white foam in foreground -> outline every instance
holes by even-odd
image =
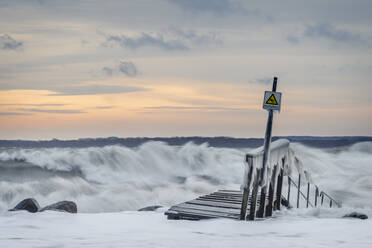
[[[33,214],[23,212],[1,213],[0,218],[0,247],[110,247],[258,247],[274,247],[278,248],[285,247],[351,247],[355,248],[362,247],[370,248],[372,243],[372,220],[346,219],[340,217],[346,210],[331,213],[323,210],[302,210],[298,212],[294,209],[289,216],[285,213],[279,214],[274,218],[263,221],[250,222],[221,219],[198,221],[181,221],[167,220],[162,212],[126,212],[90,214],[72,214],[53,212],[45,212]],[[314,212],[318,211],[318,217],[313,216]]]

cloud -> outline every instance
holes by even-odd
[[[121,72],[127,76],[132,77],[133,77],[137,76],[138,72],[136,67],[132,62],[126,61],[121,61],[119,65],[119,68],[120,72]]]
[[[81,86],[75,86],[63,87],[52,90],[56,92],[56,94],[50,94],[55,96],[72,95],[90,95],[111,94],[128,93],[142,91],[146,91],[147,89],[146,88],[138,87],[125,86],[109,85],[83,85]]]
[[[23,116],[32,115],[31,113],[27,113],[15,112],[0,112],[0,116]]]
[[[28,112],[46,113],[64,114],[73,114],[86,113],[86,112],[81,110],[77,110],[59,109],[49,109],[31,108],[19,108],[16,110]]]
[[[21,104],[0,104],[0,106],[65,106],[68,104],[47,104],[49,103],[41,104],[25,104],[19,103]]]
[[[202,0],[167,0],[170,2],[176,5],[182,9],[193,13],[201,13],[205,12],[222,15],[227,14],[231,14],[237,12],[243,12],[245,9],[239,3],[228,0],[212,0],[208,1]]]
[[[298,44],[299,42],[299,38],[295,36],[290,34],[290,35],[287,36],[287,41],[292,44]]]
[[[362,44],[365,43],[365,42],[361,34],[351,32],[345,29],[339,29],[328,23],[320,23],[318,24],[312,25],[308,25],[305,30],[304,32],[304,36],[310,38],[324,38],[339,42],[350,43],[358,43]]]
[[[132,49],[136,49],[140,47],[153,46],[161,48],[165,50],[187,50],[188,48],[182,41],[178,40],[166,40],[163,34],[152,34],[143,32],[139,36],[135,37],[130,37],[125,35],[117,36],[114,35],[108,36],[106,41],[109,43],[116,43],[123,47]]]
[[[19,49],[23,46],[23,42],[19,41],[18,41],[14,39],[10,36],[6,34],[2,34],[1,36],[0,34],[0,49],[5,50],[15,50]]]
[[[269,77],[264,77],[266,78],[262,78],[256,79],[256,81],[257,83],[267,85],[272,83],[273,82],[273,78]]]
[[[113,75],[118,73],[123,74],[129,77],[135,77],[139,74],[138,70],[136,66],[133,62],[129,61],[120,61],[118,65],[117,66],[113,68],[111,67],[107,67],[107,66],[102,68],[103,73],[108,76],[113,76]]]
[[[104,73],[105,74],[109,76],[112,76],[114,71],[112,68],[107,67],[103,67],[102,70]]]
[[[172,27],[165,30],[157,32],[143,32],[135,36],[121,35],[105,35],[106,41],[102,44],[107,47],[107,46],[118,45],[124,48],[128,48],[133,50],[138,49],[144,47],[156,47],[165,50],[173,51],[174,50],[189,50],[191,46],[196,45],[222,44],[222,42],[217,33],[213,32],[201,33],[194,30],[185,30],[174,27]]]
[[[187,29],[181,29],[174,26],[171,27],[166,31],[171,35],[175,36],[179,39],[197,44],[222,44],[222,41],[219,36],[216,32],[208,32],[202,33],[191,29],[185,30]]]
[[[95,109],[110,109],[114,108],[114,106],[96,106]]]
[[[207,106],[151,106],[149,107],[145,107],[142,109],[149,110],[164,110],[168,111],[177,110],[187,110],[206,111],[246,111],[247,109],[248,108],[243,108],[227,107]]]

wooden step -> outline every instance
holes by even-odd
[[[220,190],[210,194],[201,196],[196,199],[172,206],[169,210],[165,212],[169,219],[180,219],[195,220],[213,218],[225,218],[240,219],[240,214],[243,195],[241,191],[237,190]],[[251,202],[252,198],[249,194],[247,208],[248,213]],[[257,209],[260,203],[260,191],[257,198]]]

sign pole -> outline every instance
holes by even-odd
[[[264,145],[263,164],[260,177],[260,186],[263,187],[266,185],[267,164],[270,153],[270,147],[272,135],[273,115],[273,110],[269,108],[268,113],[268,118],[266,127]],[[272,92],[276,92],[277,84],[277,77],[274,77]]]
[[[259,185],[261,188],[260,205],[257,214],[257,218],[263,218],[265,214],[266,204],[265,204],[267,189],[267,168],[268,160],[270,156],[270,148],[272,133],[273,118],[274,110],[280,111],[280,107],[281,95],[276,93],[277,83],[277,77],[274,77],[272,92],[265,92],[263,108],[268,110],[268,118],[266,128],[264,144],[263,163],[262,167],[260,171],[260,176]]]

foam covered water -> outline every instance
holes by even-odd
[[[16,148],[0,150],[0,210],[4,211],[12,207],[22,199],[32,197],[38,200],[40,204],[44,205],[63,200],[71,200],[77,202],[79,212],[109,212],[125,210],[134,210],[149,205],[157,204],[167,206],[194,198],[199,195],[209,193],[218,189],[239,189],[242,179],[244,155],[247,150],[210,147],[206,144],[198,145],[191,143],[178,147],[159,142],[148,142],[136,148],[129,148],[121,146],[92,147],[88,148],[42,148],[28,149]],[[305,168],[311,173],[313,182],[345,205],[359,207],[372,207],[372,142],[364,142],[345,148],[340,151],[326,150],[305,147],[299,144],[290,144],[296,155],[300,158]]]

